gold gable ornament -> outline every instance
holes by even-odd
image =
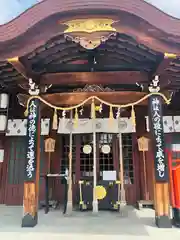
[[[83,32],[89,33],[98,32],[116,32],[116,29],[111,26],[114,22],[112,19],[105,19],[101,18],[103,19],[78,19],[65,22],[64,24],[68,26],[68,28],[63,32],[66,33]]]
[[[111,26],[114,22],[114,20],[110,19],[77,19],[75,20],[68,21],[63,23],[69,27],[64,31],[65,37],[69,38],[73,41],[80,44],[83,48],[91,50],[96,48],[103,42],[107,41],[112,35],[116,35],[116,29]]]

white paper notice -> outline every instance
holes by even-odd
[[[117,179],[116,175],[116,171],[103,171],[103,180],[110,181],[116,181]]]
[[[4,149],[0,149],[0,162],[1,164],[4,160]]]

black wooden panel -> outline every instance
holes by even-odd
[[[118,196],[119,186],[119,182],[115,181],[99,181],[97,184],[97,186],[103,186],[106,190],[106,195],[104,199],[98,200],[98,206],[99,210],[119,210],[119,201]],[[80,185],[79,185],[79,194],[78,192],[79,200],[80,210],[92,210],[93,194],[93,182],[91,181],[84,181],[82,180]],[[80,193],[80,187],[81,186],[82,195],[82,199],[81,200]]]

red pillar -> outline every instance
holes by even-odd
[[[175,226],[180,227],[180,165],[177,166],[172,169],[172,179],[174,198],[173,215],[173,221]]]

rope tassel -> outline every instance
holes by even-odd
[[[113,118],[114,120],[113,110],[112,106],[110,106],[109,115],[109,121],[111,125],[112,123]]]
[[[136,126],[136,119],[134,107],[132,104],[131,116],[132,124],[135,128]]]
[[[52,128],[53,130],[57,130],[58,128],[58,121],[57,110],[56,109],[54,110],[53,121]]]
[[[96,116],[95,111],[95,106],[94,99],[92,99],[91,108],[91,119],[95,119]]]
[[[28,109],[26,109],[24,113],[24,116],[27,117],[28,115]]]
[[[76,107],[75,112],[74,121],[74,125],[75,129],[78,125],[78,120],[79,118],[78,113],[78,109]]]

